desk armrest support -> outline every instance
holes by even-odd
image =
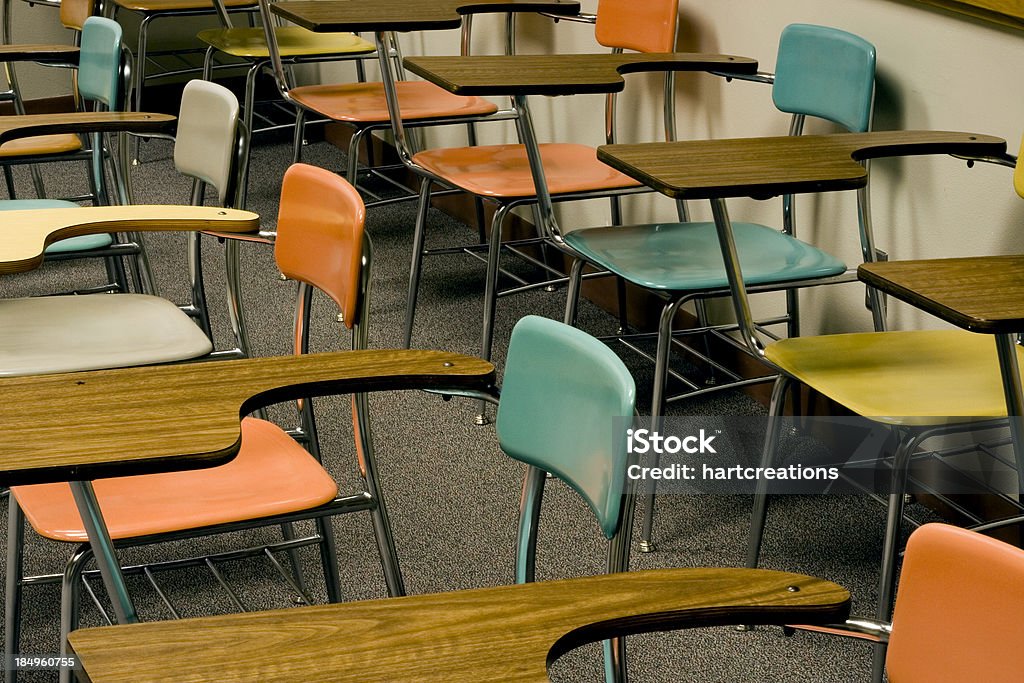
[[[13,45],[0,45],[0,62],[18,62],[29,61],[49,64],[54,63],[64,65],[77,65],[79,57],[79,48],[70,45],[36,44],[15,44]]]

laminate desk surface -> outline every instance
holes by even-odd
[[[259,228],[259,215],[248,211],[222,208],[168,205],[133,205],[6,211],[0,214],[0,274],[28,271],[36,267],[43,259],[46,246],[61,239],[80,235],[104,232],[148,231],[193,231],[208,230],[226,233],[255,233]]]
[[[154,133],[166,130],[177,118],[172,115],[155,113],[121,112],[73,112],[71,113],[42,114],[11,116],[0,116],[0,144],[19,138],[43,135],[66,133],[96,133],[125,131],[143,133]]]
[[[616,54],[592,54],[441,57],[409,57],[403,61],[408,70],[456,94],[463,95],[554,95],[615,92],[624,89],[622,74],[643,71],[719,71],[724,73],[753,74],[757,69],[757,61],[749,58],[727,55],[687,53],[668,53]]]
[[[567,16],[579,14],[580,4],[572,0],[288,0],[270,5],[273,12],[298,25],[315,32],[366,31],[404,31],[459,28],[464,15],[478,13],[519,12],[542,12]]]
[[[274,681],[278,683],[352,682],[537,683],[548,680],[546,666],[572,648],[614,635],[685,628],[695,625],[815,623],[842,623],[849,610],[849,594],[841,587],[819,579],[769,570],[721,569],[668,569],[342,604],[176,621],[89,629],[72,632],[70,641],[92,683],[175,681],[183,683]],[[680,672],[692,665],[682,654]]]
[[[78,63],[79,47],[70,45],[48,44],[6,44],[0,46],[0,61],[27,61],[73,63]]]
[[[598,148],[598,158],[614,168],[671,197],[687,199],[741,197],[766,198],[782,194],[856,189],[865,186],[868,173],[857,161],[880,157],[937,154],[955,154],[971,156],[999,155],[1005,152],[1006,142],[999,138],[971,133],[928,131],[883,131],[864,133],[711,140],[658,143],[606,145]]]
[[[996,256],[884,262],[862,264],[858,269],[858,277],[867,284],[955,325],[978,333],[999,334],[1024,332],[1024,255]]]
[[[0,393],[4,398],[3,423],[0,433],[0,485],[80,480],[207,467],[226,462],[238,452],[240,438],[240,417],[262,406],[306,396],[396,389],[487,390],[494,380],[492,365],[478,358],[433,351],[385,351],[375,350],[210,362],[0,379]]]

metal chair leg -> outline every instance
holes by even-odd
[[[528,466],[524,479],[520,505],[519,525],[517,535],[517,545],[515,575],[515,582],[519,584],[532,583],[535,579],[535,569],[537,534],[539,519],[547,473],[543,470],[534,466]]]
[[[16,190],[12,171],[10,167],[5,165],[3,168],[4,177],[9,199],[17,199]]]
[[[143,111],[142,105],[143,93],[146,75],[146,63],[148,47],[148,27],[154,16],[148,15],[141,19],[138,30],[138,45],[135,63],[135,69],[132,79],[132,86],[135,97],[135,111]],[[134,141],[132,160],[133,165],[137,165],[142,162],[140,152],[141,146],[141,137],[135,136]]]
[[[608,573],[627,572],[629,568],[633,529],[633,522],[635,518],[636,486],[635,482],[629,481],[625,490],[618,531],[611,540],[608,550]],[[626,654],[626,642],[624,636],[613,640],[603,641],[603,647],[606,683],[627,683],[628,677]]]
[[[404,339],[404,348],[411,348],[411,344],[421,273],[427,216],[430,207],[432,182],[428,179],[424,178],[421,183],[418,208],[414,231],[409,283],[405,316]]]
[[[294,576],[296,585],[299,589],[299,600],[305,601],[304,595],[309,595],[308,587],[302,567],[301,557],[297,548],[289,548],[286,552],[290,562]],[[300,536],[297,532],[293,523],[287,522],[280,525],[282,537],[285,541],[290,541],[294,540]]]
[[[24,530],[24,516],[14,496],[10,494],[8,508],[8,522],[5,589],[5,604],[4,623],[5,627],[4,644],[5,661],[4,676],[4,683],[16,683],[17,673],[13,666],[13,655],[20,653],[20,642],[23,564]]]
[[[293,133],[293,163],[298,163],[301,161],[304,136],[304,130],[306,115],[306,111],[300,107],[296,107],[295,122],[295,127]]]
[[[377,505],[370,511],[389,595],[393,597],[405,595],[405,588],[385,500],[380,485],[376,463],[366,394],[354,394],[353,399],[353,410],[355,421],[357,447],[360,450],[367,490]]]
[[[504,219],[510,209],[509,205],[500,203],[492,219],[488,255],[485,288],[482,335],[481,354],[482,358],[489,361],[492,355],[493,335],[496,314],[502,231]],[[488,405],[484,400],[479,403],[479,412],[475,420],[476,425],[484,425],[489,424]]]
[[[319,517],[316,521],[317,531],[321,538],[320,547],[320,553],[326,588],[329,602],[338,603],[342,601],[341,583],[338,568],[338,561],[337,550],[330,517]]]
[[[667,302],[660,316],[651,409],[652,429],[659,432],[661,419],[664,413],[665,398],[672,338],[672,322],[676,313],[683,302],[683,299]],[[639,550],[646,553],[655,550],[652,540],[656,493],[656,482],[652,480],[647,483],[647,494],[644,500],[644,516]],[[655,452],[653,467],[658,467],[660,463],[660,455]]]
[[[912,439],[901,439],[892,463],[891,482],[879,580],[878,600],[875,614],[876,620],[888,622],[891,617],[896,581],[896,566],[900,541],[900,532],[903,518],[904,500],[910,457],[920,441],[920,436]],[[872,662],[872,681],[879,683],[883,680],[886,651],[887,647],[886,643],[876,643],[874,647]]]
[[[563,323],[574,327],[577,319],[578,305],[582,281],[582,272],[586,262],[582,259],[575,259],[570,269],[566,307]]]
[[[91,549],[87,544],[82,544],[66,564],[61,583],[60,645],[60,653],[62,657],[68,655],[68,635],[77,628],[79,624],[80,604],[80,588],[84,569],[86,564],[93,556]],[[71,683],[74,677],[71,669],[62,666],[59,673],[59,683]]]
[[[792,380],[786,376],[780,375],[774,384],[769,409],[769,422],[760,465],[767,467],[772,465],[777,449],[787,392]],[[760,551],[763,541],[768,501],[764,483],[759,481],[755,494],[748,536],[746,565],[749,569],[758,567]]]

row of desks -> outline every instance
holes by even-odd
[[[400,672],[409,680],[488,680],[473,668],[493,665],[493,680],[541,680],[550,655],[577,641],[564,639],[608,615],[620,628],[592,630],[578,642],[651,628],[685,625],[680,606],[671,607],[696,577],[681,570],[652,578],[606,577],[554,584],[294,610],[283,613],[219,618],[184,624],[198,635],[184,643],[182,625],[140,625],[124,631],[89,630],[72,636],[93,680],[159,680],[164,673],[175,680],[253,680],[270,675],[276,680],[336,680],[346,670],[364,680],[371,661],[377,678]],[[437,352],[368,351],[0,380],[8,408],[0,438],[0,484],[66,480],[211,466],[230,459],[239,447],[239,416],[271,402],[324,393],[411,388],[487,393],[493,389],[493,367],[478,359]],[[598,151],[603,161],[673,198],[714,198],[855,189],[867,183],[861,159],[908,154],[952,154],[985,158],[1005,154],[1005,141],[981,135],[921,131],[607,146]],[[756,60],[729,55],[600,55],[407,58],[406,68],[454,93],[514,96],[615,92],[623,88],[622,74],[635,71],[688,70],[740,74],[756,72]],[[1006,336],[1024,329],[1024,256],[915,264],[874,264],[860,269],[863,280],[965,328]],[[573,15],[578,3],[558,0],[335,1],[292,0],[273,6],[276,13],[313,31],[399,31],[458,27],[463,14],[486,11],[545,11]],[[25,270],[37,264],[46,243],[73,234],[119,229],[135,210],[81,210],[80,216],[6,213],[0,249],[0,273]],[[791,585],[806,579],[768,572],[766,582],[791,594],[786,609],[804,610],[799,619],[788,613],[772,623],[837,621],[848,607],[846,592],[819,581],[804,589],[810,605],[793,605]],[[253,231],[257,218],[250,213],[175,209],[154,230],[173,224],[237,232]],[[82,120],[25,118],[0,127],[0,141],[80,125]],[[290,659],[282,665],[279,651],[306,640],[332,653],[330,659]],[[560,608],[563,619],[538,635],[537,618],[558,594],[575,596]],[[634,608],[627,614],[598,596],[620,595]],[[1006,373],[1008,397],[1021,394],[1019,373]],[[709,570],[704,580],[722,581],[731,570]],[[955,272],[958,289],[937,286]],[[1021,403],[1008,400],[1011,414],[1021,414]],[[16,226],[29,236],[9,240]],[[114,422],[124,426],[115,437],[109,428]],[[69,428],[77,434],[73,442],[63,437]],[[994,284],[1000,297],[985,295]],[[754,623],[750,607],[743,623]]]

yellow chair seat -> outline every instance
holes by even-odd
[[[766,351],[766,358],[790,375],[860,415],[889,424],[913,426],[931,426],[1007,416],[995,343],[993,336],[957,330],[940,330],[830,335],[785,339],[770,345]],[[1024,352],[1018,347],[1018,355],[1024,365]]]
[[[351,33],[315,33],[301,27],[289,26],[275,28],[279,46],[283,57],[308,56],[326,54],[350,54],[369,53],[375,50],[373,44]],[[251,58],[269,58],[269,53],[262,28],[221,28],[201,31],[198,35],[199,39],[223,53],[238,57]]]
[[[0,145],[0,158],[72,153],[82,149],[81,139],[76,135],[72,134],[58,134],[15,139]]]

